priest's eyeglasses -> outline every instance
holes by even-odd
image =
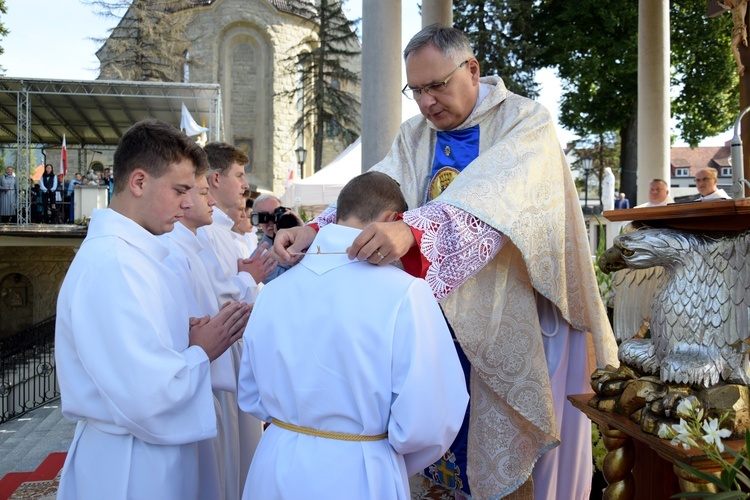
[[[445,90],[449,81],[457,71],[469,62],[467,59],[454,69],[443,81],[427,85],[420,88],[411,88],[407,85],[402,90],[402,94],[408,98],[417,101],[421,100],[423,92],[433,96],[441,95]]]

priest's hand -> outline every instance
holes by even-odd
[[[302,255],[292,255],[295,254],[300,254],[308,249],[318,233],[311,227],[306,225],[281,230],[277,233],[274,239],[273,253],[280,262],[285,265],[290,265],[294,264],[301,259]]]
[[[222,307],[220,311],[212,318],[205,316],[201,318],[190,318],[189,346],[197,345],[205,351],[210,361],[215,360],[235,342],[242,337],[252,309],[252,305],[242,302],[227,302]]]
[[[238,270],[248,272],[253,278],[256,284],[260,283],[269,276],[272,270],[276,267],[277,263],[273,258],[271,252],[267,251],[269,245],[264,241],[258,248],[250,259],[238,259]]]
[[[376,222],[368,224],[354,240],[352,244],[347,250],[349,259],[365,260],[376,265],[387,265],[402,258],[416,242],[413,233],[407,224],[400,220],[391,222]]]

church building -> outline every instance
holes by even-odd
[[[294,91],[299,85],[300,74],[289,61],[290,55],[315,48],[318,38],[315,23],[304,15],[305,4],[310,8],[310,0],[188,0],[189,21],[185,29],[187,41],[183,67],[172,67],[164,79],[168,81],[195,83],[219,83],[221,88],[223,140],[244,150],[251,160],[246,167],[246,180],[258,188],[274,191],[278,195],[282,194],[290,169],[295,169],[295,179],[313,174],[314,147],[311,127],[300,137],[293,127],[301,115],[299,99],[279,96],[284,92]],[[100,79],[109,80],[132,79],[112,66],[113,36],[96,52],[100,62]],[[323,145],[323,167],[349,145],[335,136],[335,124],[327,129]],[[361,74],[360,46],[346,48],[355,51],[342,65],[357,74]],[[359,102],[360,86],[332,79],[328,84],[354,95]],[[296,152],[301,147],[307,151],[304,167],[300,173]],[[135,21],[126,14],[120,21],[118,28]],[[207,117],[192,116],[199,123]]]

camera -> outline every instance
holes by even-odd
[[[255,211],[251,212],[251,223],[253,226],[257,226],[262,223],[267,223],[272,222],[276,225],[277,229],[284,229],[298,226],[298,219],[291,213],[287,213],[288,208],[280,206],[271,213],[267,212],[257,212]]]

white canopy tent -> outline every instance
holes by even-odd
[[[281,198],[282,205],[293,208],[298,214],[300,209],[304,209],[309,215],[317,215],[329,205],[336,201],[339,193],[345,184],[351,179],[361,173],[361,137],[350,145],[330,163],[311,176],[294,182]]]

